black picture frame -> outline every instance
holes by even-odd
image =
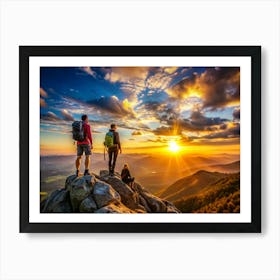
[[[192,233],[210,233],[214,232],[227,233],[245,232],[257,233],[261,232],[261,46],[19,46],[19,71],[20,121],[20,233],[41,233],[45,232],[54,233],[84,232],[99,233]],[[29,221],[29,112],[29,98],[33,98],[29,94],[29,58],[33,56],[141,56],[246,56],[251,57],[251,174],[246,176],[251,176],[251,223],[33,223]]]

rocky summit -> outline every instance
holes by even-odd
[[[109,176],[108,170],[101,170],[99,175],[94,175],[80,176],[72,175],[68,177],[65,182],[65,187],[54,191],[44,200],[41,203],[40,207],[42,213],[180,213],[180,211],[170,202],[154,195],[148,191],[138,183],[134,182],[133,186],[131,187],[124,183],[118,173],[113,176]]]

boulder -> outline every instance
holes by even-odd
[[[94,211],[98,209],[97,205],[92,196],[89,196],[85,198],[81,203],[79,207],[79,212],[84,213],[93,213]]]
[[[48,213],[70,213],[72,212],[72,208],[71,206],[69,192],[64,189],[58,189],[50,194],[46,199],[42,205],[41,210],[41,212]]]
[[[51,193],[46,199],[41,202],[40,206],[41,212],[50,213],[69,213],[73,212],[88,213],[181,213],[171,202],[159,198],[148,191],[137,182],[131,187],[122,182],[120,174],[117,173],[113,176],[109,176],[109,172],[106,170],[100,170],[100,176],[89,175],[85,176],[80,176],[72,175],[66,178],[65,187],[66,188],[57,190]]]
[[[165,204],[167,208],[167,213],[181,213],[179,209],[176,208],[174,204],[166,200],[162,200]]]
[[[65,188],[66,190],[70,190],[71,188],[71,186],[72,182],[78,177],[75,175],[71,175],[67,177],[65,183]]]
[[[100,170],[100,172],[99,176],[102,178],[108,177],[109,175],[109,171],[107,170]]]
[[[110,204],[105,206],[95,211],[95,213],[119,213],[117,214],[126,213],[134,213],[136,212],[128,208],[124,205],[120,203],[121,204],[117,205],[112,203]]]
[[[134,210],[135,209],[139,208],[139,204],[137,202],[137,195],[129,186],[124,183],[118,175],[111,176],[107,176],[107,171],[103,170],[100,171],[100,176],[102,180],[103,180],[112,186],[116,192],[117,191],[120,194],[121,198],[121,202],[129,208]]]
[[[102,208],[102,207],[107,205],[111,203],[112,202],[120,202],[121,200],[119,193],[118,193],[108,184],[104,182],[98,180],[94,185],[93,190],[93,196],[95,200],[98,207],[98,208]]]
[[[89,176],[77,177],[68,185],[68,189],[70,193],[70,198],[74,213],[75,212],[77,212],[81,203],[91,192],[96,181],[95,177],[91,175],[87,175]]]
[[[163,203],[161,199],[157,197],[150,193],[146,192],[142,192],[141,194],[143,198],[144,198],[152,212],[161,213],[167,212],[167,208],[165,204],[166,203]]]
[[[141,204],[146,208],[148,212],[164,213],[167,212],[167,207],[165,203],[159,198],[149,192],[142,187],[139,183],[135,182],[134,185],[134,189],[139,193],[140,197]]]
[[[146,212],[151,213],[152,211],[149,206],[146,200],[145,200],[143,196],[139,195],[139,200],[141,205],[145,208]]]

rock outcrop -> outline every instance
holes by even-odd
[[[66,180],[64,188],[56,190],[49,195],[46,199],[41,202],[41,212],[44,213],[181,213],[171,202],[159,198],[146,190],[139,184],[136,181],[132,187],[131,187],[122,182],[120,175],[109,176],[109,171],[101,170],[99,175],[76,176],[74,175],[69,176]]]

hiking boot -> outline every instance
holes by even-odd
[[[89,170],[85,170],[84,175],[85,176],[90,175]]]
[[[78,178],[79,174],[79,170],[76,170],[76,175]]]

